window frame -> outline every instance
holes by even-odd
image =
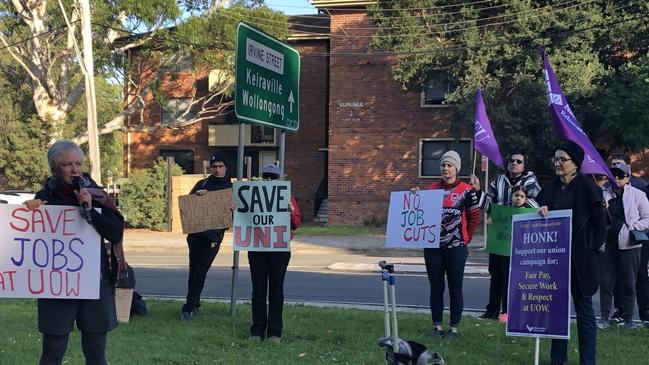
[[[423,108],[447,108],[452,106],[452,104],[446,103],[444,98],[440,99],[439,103],[426,103],[426,92],[428,80],[432,77],[432,74],[430,78],[429,76],[424,82],[420,95],[420,106]],[[453,88],[451,86],[452,84],[450,76],[445,70],[436,70],[434,74],[445,75],[446,77],[446,90],[445,95],[451,92]]]
[[[419,142],[418,171],[418,177],[422,179],[437,179],[441,178],[441,174],[438,170],[437,174],[429,175],[423,175],[423,147],[425,142],[437,142],[456,143],[469,142],[469,166],[471,166],[472,159],[475,157],[474,154],[473,138],[420,138],[418,144]],[[470,177],[471,173],[470,169],[460,169],[460,173],[458,176],[461,178],[466,178]],[[464,158],[461,154],[461,158],[465,159]]]

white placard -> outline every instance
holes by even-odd
[[[390,198],[385,247],[404,248],[439,248],[440,240],[440,228],[444,190],[422,190],[417,193],[406,191],[392,192]]]
[[[82,218],[79,207],[67,206],[45,205],[33,211],[29,211],[22,205],[12,205],[0,204],[0,225],[4,234],[0,241],[0,297],[11,298],[26,298],[99,299],[101,239],[96,230]]]

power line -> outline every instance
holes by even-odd
[[[345,32],[345,28],[341,28],[344,34],[336,33],[331,33],[330,37],[353,38],[369,38],[373,39],[378,38],[395,38],[416,37],[428,35],[442,35],[452,33],[456,33],[498,25],[504,25],[518,22],[522,19],[531,19],[540,17],[567,10],[592,3],[597,0],[588,0],[587,2],[568,6],[558,9],[549,10],[545,13],[532,15],[507,21],[490,23],[481,25],[455,29],[449,29],[441,31],[422,33],[421,32],[413,33],[382,35],[363,35],[349,34]],[[268,23],[276,23],[276,21],[260,18],[252,18],[260,23],[259,24],[274,29],[285,29],[283,28],[271,25]],[[298,34],[313,35],[322,35],[322,33],[296,30],[294,32]],[[240,20],[239,18],[225,14],[224,12],[219,10],[217,14],[233,20]],[[445,27],[446,26],[456,24],[454,23],[442,23],[440,24],[435,24],[435,26]],[[631,6],[629,5],[625,5],[624,7]]]
[[[58,31],[64,28],[67,28],[67,23],[66,25],[62,25],[58,27],[53,28],[47,31],[42,32],[15,42],[6,45],[2,47],[0,47],[0,50],[2,50],[22,44],[39,37],[45,36]],[[71,22],[70,24],[74,24],[80,22],[80,20],[76,20],[78,21]]]

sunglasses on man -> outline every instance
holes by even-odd
[[[524,162],[524,160],[512,158],[510,158],[509,161],[509,163],[515,164],[513,163],[519,164],[523,164]]]

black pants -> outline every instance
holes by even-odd
[[[598,256],[600,291],[600,314],[603,319],[608,319],[611,314],[613,298],[616,297],[616,305],[620,305],[618,301],[621,300],[615,295],[616,269],[617,241],[606,241],[604,253]]]
[[[637,278],[639,274],[639,268],[641,260],[641,249],[637,248],[628,250],[619,250],[616,243],[613,250],[615,253],[615,268],[612,272],[614,288],[613,291],[615,307],[618,311],[618,315],[626,321],[632,320],[634,312],[636,299],[636,294]],[[603,290],[600,282],[600,293],[603,293],[606,289]]]
[[[465,264],[468,256],[468,249],[465,244],[458,247],[442,249],[424,249],[424,255],[427,273],[431,290],[430,295],[430,304],[433,326],[442,325],[443,313],[444,306],[445,276],[448,282],[450,302],[450,327],[458,327],[460,322],[463,309],[463,280]]]
[[[486,314],[494,317],[500,314],[502,308],[502,313],[507,313],[508,287],[510,257],[489,253],[489,264],[488,269],[491,276],[490,280],[489,301],[486,307]]]
[[[82,347],[86,361],[86,365],[106,365],[107,362],[105,354],[107,338],[106,333],[91,333],[81,332],[81,339]],[[42,352],[39,365],[58,365],[62,364],[64,355],[68,345],[69,335],[43,335],[42,346]]]
[[[250,329],[251,336],[270,337],[281,337],[283,326],[282,316],[283,312],[284,295],[283,288],[285,276],[291,255],[290,252],[257,252],[249,251],[248,255],[252,284],[252,325]]]
[[[639,316],[642,321],[649,321],[649,271],[648,267],[649,263],[649,244],[644,244],[641,250],[641,255],[636,283],[637,301],[639,312]]]
[[[210,240],[194,235],[188,235],[187,239],[189,250],[189,265],[188,290],[185,303],[182,308],[182,312],[190,312],[199,306],[200,298],[204,285],[207,274],[220,248],[220,243],[209,242]]]

